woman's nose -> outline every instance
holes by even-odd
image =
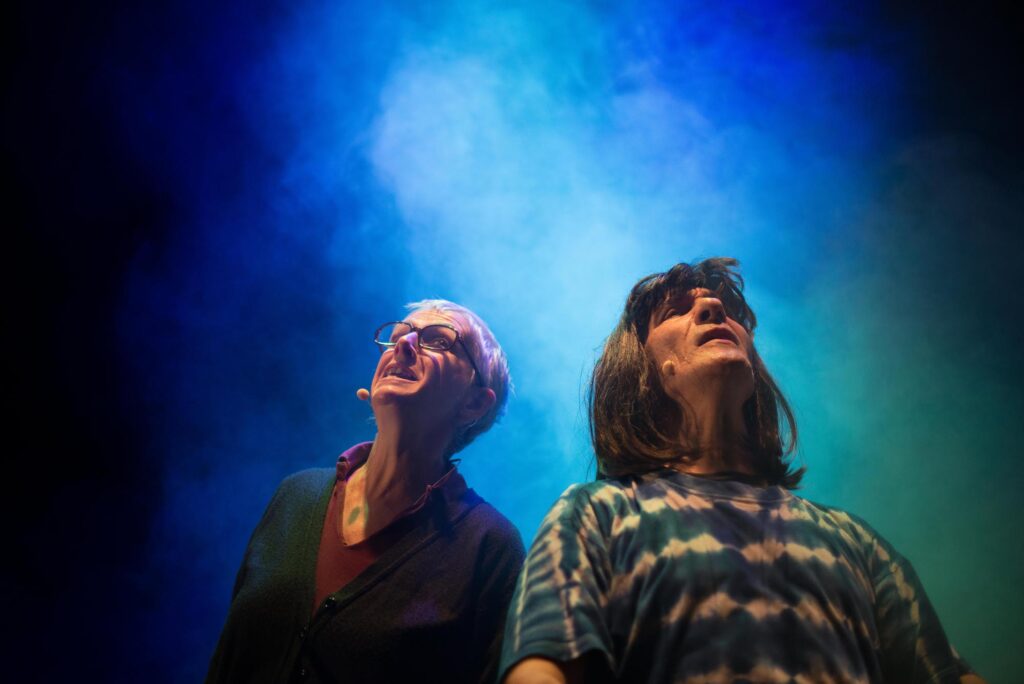
[[[714,297],[703,297],[696,300],[694,305],[695,309],[695,318],[698,323],[703,324],[720,324],[725,322],[726,316],[725,310],[720,300]]]
[[[418,331],[412,331],[398,339],[395,348],[395,355],[408,360],[414,359],[418,348]]]

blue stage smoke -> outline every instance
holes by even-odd
[[[182,679],[200,678],[216,639],[245,541],[280,478],[303,467],[331,465],[342,449],[374,434],[367,407],[353,393],[369,382],[377,355],[370,338],[378,323],[401,316],[404,302],[438,296],[465,304],[488,321],[509,355],[516,391],[503,422],[461,455],[468,482],[514,521],[528,542],[544,512],[567,484],[594,476],[581,390],[632,284],[642,276],[699,257],[726,255],[740,258],[760,323],[756,344],[799,412],[809,495],[862,513],[919,563],[919,570],[961,650],[995,660],[962,612],[927,539],[914,543],[924,525],[904,524],[887,513],[896,504],[871,497],[878,471],[905,483],[907,473],[953,469],[957,458],[914,450],[936,412],[915,408],[922,387],[876,359],[890,353],[865,332],[878,330],[890,308],[872,304],[891,281],[877,270],[897,266],[889,247],[918,248],[896,223],[928,198],[886,196],[895,174],[913,176],[931,162],[909,152],[902,84],[906,39],[856,7],[798,3],[374,3],[304,2],[255,18],[243,6],[182,10],[163,62],[114,66],[125,137],[162,181],[176,212],[164,235],[139,247],[124,289],[120,320],[124,373],[163,473],[146,580],[160,584],[162,601],[135,626],[151,640],[129,658],[141,671],[156,665]],[[934,512],[933,491],[951,497],[950,486],[932,483],[905,493],[898,511]],[[926,292],[925,275],[910,274],[908,290]],[[969,512],[971,524],[988,525],[995,512]],[[891,419],[911,422],[898,436],[885,430]],[[924,317],[915,328],[926,338],[934,319]],[[873,400],[882,378],[891,382],[879,404]],[[904,466],[892,467],[893,443]],[[962,580],[978,566],[961,563]],[[949,380],[927,386],[949,392]]]

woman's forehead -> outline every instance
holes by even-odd
[[[681,287],[666,292],[660,301],[658,301],[652,309],[652,314],[659,312],[662,308],[682,301],[686,301],[706,296],[714,296],[713,292],[707,288],[703,287]]]
[[[694,287],[678,288],[668,293],[666,298],[668,299],[684,297],[695,298],[705,296],[713,296],[714,292],[709,288],[701,286],[692,286]]]
[[[461,332],[465,330],[465,323],[458,314],[448,312],[428,310],[422,311],[415,311],[406,316],[405,321],[419,327],[435,324],[446,324],[451,325]]]

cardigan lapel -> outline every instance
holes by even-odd
[[[409,518],[412,524],[409,529],[360,574],[340,589],[327,597],[306,624],[297,641],[300,657],[303,649],[310,648],[319,641],[320,633],[336,620],[344,620],[345,608],[358,611],[358,606],[352,607],[361,597],[372,597],[371,591],[381,585],[386,586],[388,581],[408,562],[412,562],[433,543],[444,539],[454,533],[453,528],[463,522],[471,511],[484,501],[477,494],[463,485],[456,495],[449,491],[439,490],[430,498],[425,506]],[[306,666],[317,672],[321,665],[314,649],[309,654]],[[321,513],[326,515],[326,506]]]
[[[450,526],[454,525],[482,501],[472,490],[466,489],[460,498],[448,502],[444,496],[437,495],[414,515],[415,523],[408,531],[361,573],[339,590],[328,597],[325,602],[330,601],[335,611],[349,604],[374,586],[383,581],[409,559],[431,543]],[[322,604],[312,618],[311,627],[316,625],[320,616],[325,612]]]

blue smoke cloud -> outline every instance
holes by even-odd
[[[126,281],[120,319],[125,376],[162,467],[161,510],[147,554],[152,580],[163,582],[165,601],[136,626],[150,641],[133,663],[177,668],[183,678],[200,677],[215,640],[245,541],[280,477],[305,466],[330,465],[342,448],[373,435],[367,408],[352,393],[368,382],[377,354],[369,339],[377,324],[400,315],[403,302],[439,296],[468,305],[488,321],[508,353],[517,389],[504,422],[465,452],[462,466],[471,484],[514,521],[528,540],[553,499],[569,484],[594,475],[580,391],[632,284],[641,276],[699,256],[730,255],[743,260],[750,299],[759,315],[758,347],[799,411],[810,495],[853,508],[926,561],[921,576],[939,584],[939,558],[889,511],[935,511],[927,487],[884,501],[870,497],[876,472],[899,482],[934,463],[914,449],[938,413],[916,405],[922,385],[948,392],[949,384],[907,379],[885,364],[877,364],[878,290],[891,284],[875,270],[894,265],[891,239],[923,202],[919,193],[900,206],[882,192],[894,166],[912,174],[930,162],[908,155],[902,127],[908,114],[899,86],[906,74],[897,43],[878,18],[851,8],[802,3],[649,3],[384,3],[378,6],[306,2],[255,20],[226,8],[208,17],[193,46],[175,48],[183,63],[122,72],[124,135],[164,180],[177,209],[176,222],[159,241],[141,245]],[[953,587],[943,584],[934,598],[963,651],[997,659],[969,634],[970,617],[955,612]],[[886,420],[908,413],[909,428],[887,445]],[[883,403],[874,403],[879,378],[890,378]],[[991,513],[970,512],[973,524],[990,524]],[[924,316],[917,327],[925,337],[933,320]]]

